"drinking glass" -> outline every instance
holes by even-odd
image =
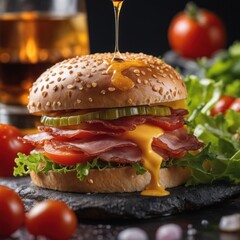
[[[85,6],[85,0],[1,0],[0,3],[0,122],[14,124],[20,127],[29,127],[30,122],[28,117],[22,119],[21,116],[27,114],[26,105],[28,101],[28,91],[32,84],[38,77],[43,72],[54,64],[66,58],[70,58],[79,55],[89,54],[89,39],[87,18],[87,14]]]

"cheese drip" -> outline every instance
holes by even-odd
[[[144,67],[145,65],[146,64],[142,61],[138,60],[134,60],[128,61],[130,60],[123,61],[119,61],[113,60],[110,64],[109,68],[107,69],[107,73],[111,73],[113,74],[112,77],[111,82],[112,80],[112,85],[119,89],[119,90],[124,91],[128,90],[134,87],[135,84],[134,83],[131,79],[126,76],[123,75],[123,71],[128,69],[132,67]]]
[[[143,164],[143,165],[148,171],[151,175],[151,180],[149,184],[144,191],[141,192],[141,195],[150,196],[162,196],[169,195],[169,192],[165,190],[163,186],[160,184],[159,171],[162,161],[163,160],[161,156],[156,153],[152,150],[152,144],[153,138],[157,138],[165,132],[160,128],[155,126],[144,124],[136,127],[136,129],[132,131],[129,131],[123,134],[123,138],[131,140],[138,144],[142,152]]]

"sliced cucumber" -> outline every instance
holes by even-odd
[[[83,122],[85,122],[89,120],[97,120],[95,119],[104,120],[112,120],[117,119],[123,117],[141,115],[162,116],[166,116],[171,115],[171,110],[169,107],[163,106],[138,106],[134,107],[118,108],[111,109],[107,109],[100,111],[86,113],[86,114],[70,116],[65,116],[55,117],[43,115],[41,119],[41,123],[48,126],[64,126],[77,125]]]

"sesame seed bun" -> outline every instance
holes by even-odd
[[[155,105],[164,102],[170,102],[187,98],[187,91],[181,76],[170,66],[162,60],[155,57],[143,54],[138,54],[126,53],[122,55],[125,60],[140,60],[146,64],[140,67],[130,67],[121,73],[131,79],[134,83],[134,87],[125,91],[119,90],[111,84],[112,73],[106,73],[113,57],[112,53],[105,53],[101,54],[96,54],[77,57],[60,62],[44,72],[37,80],[30,91],[28,108],[31,113],[40,115],[45,112],[67,110],[75,110],[99,108],[110,108],[131,106],[144,105]]]

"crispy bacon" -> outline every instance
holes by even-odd
[[[154,138],[152,145],[153,145],[153,149],[162,156],[164,157],[164,160],[168,160],[171,157],[175,158],[179,158],[183,157],[186,153],[187,151],[191,150],[193,151],[201,148],[204,144],[198,141],[198,140],[194,135],[190,134],[188,134],[186,129],[185,128],[181,128],[171,131],[166,131],[164,134],[157,138]]]

